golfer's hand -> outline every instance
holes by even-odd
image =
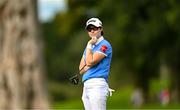
[[[83,69],[78,73],[83,74],[90,68],[89,66],[85,66],[84,69]]]
[[[89,66],[85,66],[84,71],[86,72],[90,67]]]
[[[91,40],[89,40],[88,44],[92,44],[92,45],[96,43],[97,41],[97,37],[92,37]]]

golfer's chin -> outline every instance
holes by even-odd
[[[95,35],[89,35],[91,38],[96,37]]]

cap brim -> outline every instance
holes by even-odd
[[[93,24],[89,24],[84,28],[86,29],[91,26],[97,27],[101,27],[102,26],[97,26]]]

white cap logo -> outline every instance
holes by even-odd
[[[102,27],[102,22],[97,18],[93,18],[89,19],[86,23],[86,29],[87,27],[87,26],[91,24],[92,25],[96,26],[97,27]]]

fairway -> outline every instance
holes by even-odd
[[[163,106],[158,103],[154,103],[146,105],[142,106],[144,107],[137,108],[139,107],[134,107],[130,102],[130,98],[132,90],[133,90],[131,86],[127,86],[125,87],[115,91],[113,94],[113,96],[109,97],[108,96],[107,106],[107,110],[115,110],[132,109],[144,109],[142,110],[149,109],[147,110],[152,109],[176,109],[180,108],[180,105],[176,104],[171,105]],[[53,104],[53,109],[72,109],[83,110],[83,103],[81,102],[81,98],[78,99],[70,100],[62,102],[57,102]]]

